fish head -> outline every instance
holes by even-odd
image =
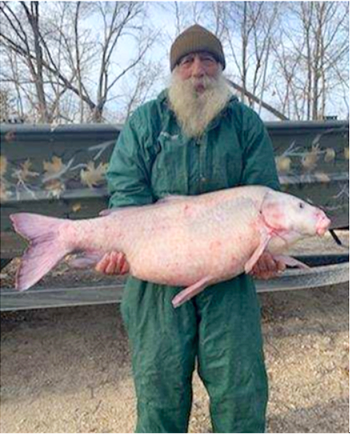
[[[331,221],[322,210],[306,202],[301,199],[291,195],[274,191],[269,191],[264,197],[261,208],[261,214],[268,227],[276,233],[293,233],[298,234],[302,237],[306,236],[323,235],[329,229]]]

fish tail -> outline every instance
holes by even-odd
[[[20,291],[24,291],[32,286],[36,283],[46,274],[62,259],[73,249],[66,245],[60,237],[59,227],[67,222],[61,219],[28,213],[18,213],[10,215],[15,231],[29,241],[29,245],[21,259],[21,263],[16,276],[16,289]]]

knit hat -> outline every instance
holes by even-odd
[[[170,68],[172,72],[175,67],[181,58],[190,53],[204,51],[211,53],[217,61],[221,63],[225,70],[225,58],[221,42],[214,34],[201,26],[196,24],[188,28],[176,38],[171,47],[170,56]]]

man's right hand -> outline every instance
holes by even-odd
[[[95,270],[101,273],[112,275],[123,275],[129,273],[129,265],[124,254],[120,252],[113,251],[106,254],[103,257],[97,264],[95,267]]]

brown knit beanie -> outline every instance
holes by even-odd
[[[177,37],[171,47],[170,58],[170,68],[172,72],[175,67],[181,58],[190,53],[204,51],[211,53],[217,61],[221,63],[225,70],[225,58],[221,42],[214,34],[201,26],[196,24],[187,29]]]

